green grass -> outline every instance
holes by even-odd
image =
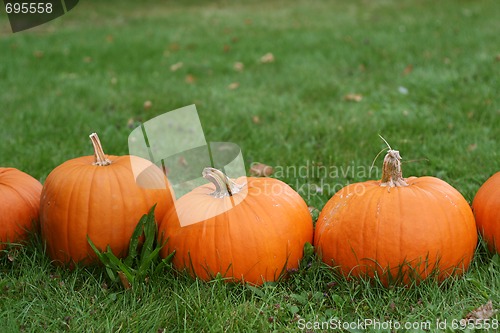
[[[208,141],[232,141],[241,146],[246,163],[263,162],[278,169],[303,168],[303,175],[283,174],[279,177],[296,188],[310,206],[321,208],[340,185],[380,177],[380,167],[372,172],[323,177],[311,174],[318,163],[346,170],[350,166],[366,170],[384,145],[377,135],[382,134],[405,159],[404,175],[435,175],[450,183],[471,202],[481,183],[500,168],[499,48],[500,6],[497,1],[235,1],[172,1],[162,4],[152,1],[83,1],[65,16],[43,26],[12,35],[3,9],[0,14],[0,165],[16,167],[43,181],[52,169],[70,158],[91,154],[90,132],[98,132],[107,154],[127,154],[128,119],[145,121],[170,110],[196,103]],[[68,271],[52,266],[37,237],[11,263],[5,255],[0,260],[0,332],[85,331],[105,332],[144,331],[300,331],[298,320],[317,321],[338,318],[345,322],[367,318],[413,322],[459,319],[491,298],[496,308],[500,303],[500,260],[479,246],[473,266],[464,277],[438,285],[429,281],[415,288],[385,288],[362,281],[345,281],[317,262],[295,274],[290,280],[258,289],[219,282],[204,283],[170,271],[151,277],[149,283],[134,291],[123,291],[107,282],[104,272],[98,268]],[[348,102],[343,97],[351,92],[363,95],[361,102]],[[271,51],[276,61],[262,65],[258,59]],[[173,73],[169,66],[182,61],[184,66]],[[246,65],[241,73],[233,69],[235,61]],[[143,102],[150,99],[154,107],[144,111]],[[187,75],[195,76],[194,84],[184,82]],[[233,91],[227,87],[235,81],[241,85]],[[399,93],[399,87],[407,88],[408,94]],[[251,119],[258,115],[260,123],[256,124]],[[323,191],[308,191],[316,186]],[[413,71],[404,74],[410,64]]]

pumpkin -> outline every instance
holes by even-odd
[[[478,230],[487,244],[490,251],[495,251],[500,253],[500,172],[498,172],[490,177],[479,189],[474,198],[472,205],[476,220]]]
[[[229,178],[219,170],[212,168],[205,168],[202,175],[212,183],[198,187],[181,197],[175,204],[175,209],[166,214],[159,227],[160,240],[167,240],[166,246],[161,251],[161,256],[165,257],[174,251],[173,264],[176,269],[188,271],[191,275],[207,281],[220,274],[228,282],[244,282],[256,285],[260,285],[266,281],[276,281],[286,270],[297,269],[303,254],[303,247],[308,242],[312,243],[313,227],[312,220],[307,206],[301,196],[285,183],[273,178],[265,178],[241,177],[234,180]]]
[[[382,179],[378,181],[369,181],[351,184],[338,191],[327,203],[320,214],[316,226],[314,241],[316,249],[324,262],[337,268],[344,276],[378,276],[384,285],[400,283],[408,285],[414,281],[418,282],[429,277],[434,277],[441,281],[448,276],[465,272],[471,262],[477,243],[477,235],[475,221],[470,206],[460,193],[449,184],[437,178],[428,176],[403,178],[401,168],[401,158],[398,151],[390,149],[384,159]]]
[[[42,238],[46,243],[48,255],[57,263],[71,264],[80,263],[84,265],[99,262],[88,242],[89,237],[101,252],[109,246],[113,253],[120,258],[126,256],[130,239],[137,224],[142,215],[148,213],[151,207],[156,204],[155,215],[158,220],[162,218],[171,202],[170,193],[166,178],[162,171],[149,161],[135,156],[105,156],[97,134],[93,133],[90,137],[94,146],[94,156],[85,156],[68,160],[54,169],[48,176],[44,184],[41,199],[40,218]],[[134,170],[144,170],[136,179]]]
[[[4,249],[6,243],[14,243],[23,242],[27,237],[29,232],[37,229],[39,215],[40,197],[42,189],[42,184],[37,180],[31,176],[21,171],[14,168],[0,168],[0,250]]]

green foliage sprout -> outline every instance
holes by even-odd
[[[111,250],[109,244],[105,252],[101,252],[88,236],[87,238],[90,245],[105,268],[108,276],[114,283],[121,282],[125,289],[131,288],[142,282],[146,281],[147,277],[156,274],[169,265],[175,253],[173,252],[163,259],[159,259],[159,251],[166,245],[167,241],[161,243],[156,242],[157,229],[154,212],[156,205],[150,209],[149,214],[144,214],[139,221],[131,237],[127,257],[123,259],[118,259]],[[143,236],[143,242],[140,241]]]

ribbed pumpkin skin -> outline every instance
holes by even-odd
[[[413,279],[420,280],[437,271],[440,281],[452,274],[459,274],[467,269],[473,256],[477,242],[477,235],[474,217],[469,205],[459,192],[442,180],[432,177],[412,177],[404,179],[410,186],[389,188],[380,186],[381,181],[370,181],[348,185],[331,198],[322,211],[316,225],[314,244],[325,263],[334,266],[338,266],[344,275],[360,276],[365,275],[372,277],[377,274],[386,286],[392,278],[401,278],[400,282],[407,284]]]
[[[175,250],[173,264],[179,270],[187,269],[191,275],[207,281],[219,273],[230,281],[242,281],[260,286],[264,281],[275,281],[283,270],[297,268],[303,253],[303,247],[306,242],[312,243],[313,229],[312,219],[307,206],[298,193],[281,181],[270,178],[249,178],[247,180],[248,193],[244,201],[226,212],[192,225],[181,227],[177,218],[196,218],[225,205],[231,206],[231,198],[216,198],[209,196],[216,188],[211,184],[201,186],[180,198],[176,204],[178,216],[174,210],[165,216],[159,228],[160,235],[168,239],[168,243],[162,250],[161,254],[163,258]],[[241,179],[235,181],[240,184]]]
[[[14,243],[21,242],[25,240],[30,230],[37,228],[39,216],[40,197],[42,189],[42,184],[37,180],[31,176],[21,171],[14,168],[0,168],[0,251],[7,245],[1,243]]]
[[[472,204],[478,230],[486,241],[490,250],[500,253],[500,172],[497,172],[484,183],[477,192]]]
[[[169,191],[165,189],[145,189],[138,186],[135,181],[131,167],[131,160],[135,163],[152,164],[148,161],[137,157],[107,155],[112,164],[105,166],[93,165],[94,156],[79,157],[65,162],[53,170],[46,179],[42,192],[40,218],[42,236],[46,243],[49,256],[58,263],[67,263],[78,262],[84,264],[89,264],[98,261],[88,242],[87,235],[100,250],[105,250],[108,244],[116,255],[122,257],[126,255],[130,238],[140,218],[156,203],[155,216],[158,221],[162,218],[171,202]],[[167,182],[160,169],[152,167],[143,175],[151,181]]]

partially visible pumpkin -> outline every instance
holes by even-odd
[[[476,220],[478,230],[487,244],[489,249],[500,253],[500,172],[498,172],[490,177],[479,189],[473,201],[472,205]]]
[[[213,183],[198,187],[180,198],[175,205],[176,209],[167,214],[160,225],[159,230],[160,240],[169,240],[161,252],[162,258],[175,251],[173,263],[178,270],[186,270],[192,275],[204,280],[210,280],[219,274],[228,281],[249,283],[259,285],[266,281],[276,281],[284,271],[297,268],[303,255],[303,249],[306,242],[312,242],[313,228],[312,220],[307,206],[301,196],[285,183],[273,178],[248,178],[245,186],[243,177],[235,180],[230,179],[219,170],[212,168],[205,168],[202,175]]]
[[[42,236],[46,243],[49,256],[58,263],[78,263],[87,264],[99,262],[88,242],[87,235],[100,250],[105,250],[108,245],[116,256],[121,257],[126,256],[130,239],[137,224],[142,215],[147,213],[152,206],[156,203],[155,215],[157,220],[161,219],[172,201],[166,177],[161,170],[149,161],[135,156],[106,156],[95,132],[90,137],[94,146],[95,155],[76,158],[65,162],[51,172],[44,183],[41,200],[40,220]],[[155,185],[156,189],[149,189],[138,185],[138,181],[142,184]],[[145,170],[136,181],[134,170]]]
[[[31,176],[21,171],[14,168],[0,168],[0,250],[4,249],[6,243],[13,243],[24,242],[30,231],[37,230],[39,215],[40,197],[42,189],[42,184],[37,180]]]
[[[384,160],[382,181],[369,181],[348,185],[336,193],[324,207],[317,221],[314,240],[315,247],[325,263],[338,268],[345,276],[379,276],[383,284],[399,283],[408,284],[414,280],[419,281],[433,275],[442,280],[448,276],[465,272],[471,262],[477,242],[477,235],[474,217],[468,203],[458,191],[444,181],[434,177],[418,177],[403,178],[401,170],[401,158],[398,151],[389,150]]]

